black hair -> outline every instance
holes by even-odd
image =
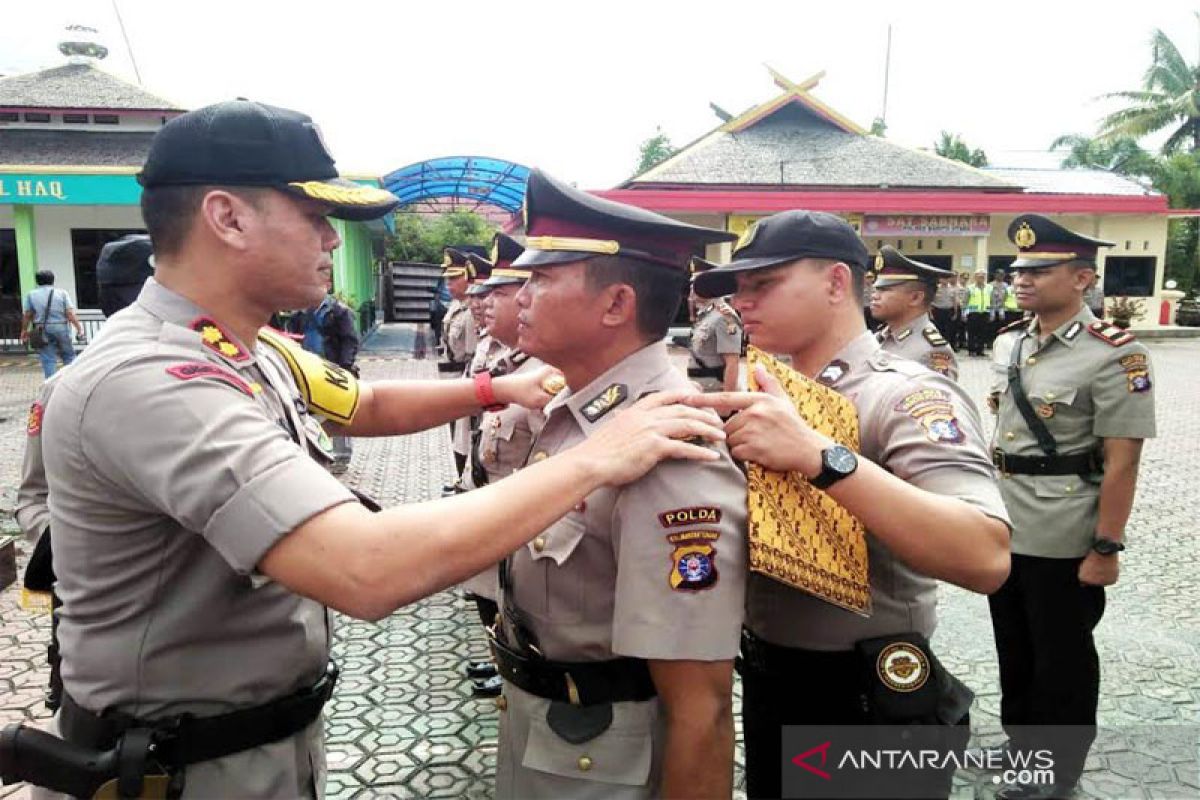
[[[144,222],[155,252],[160,255],[176,255],[182,249],[204,196],[211,191],[218,190],[229,192],[256,206],[263,188],[257,187],[236,187],[205,185],[171,185],[144,188],[141,199],[141,209]]]
[[[38,270],[35,274],[35,283],[39,286],[44,286],[53,285],[55,281],[55,272],[48,270]]]
[[[687,273],[682,270],[620,256],[601,256],[587,260],[585,270],[586,286],[595,292],[616,284],[630,285],[636,296],[636,321],[639,332],[650,342],[666,336],[682,302],[689,284]]]

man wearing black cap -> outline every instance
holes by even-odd
[[[1013,523],[1011,575],[990,602],[1000,668],[1002,721],[1009,738],[1002,754],[1051,749],[1054,754],[1055,786],[1008,786],[1003,797],[1061,797],[1076,786],[1095,732],[1100,673],[1092,632],[1105,608],[1105,587],[1117,583],[1125,526],[1132,508],[1143,441],[1156,435],[1152,374],[1148,350],[1131,334],[1097,319],[1082,299],[1095,276],[1098,249],[1112,244],[1075,233],[1045,217],[1031,214],[1015,218],[1007,233],[1019,251],[1013,267],[1016,302],[1034,317],[1011,325],[997,341],[996,354],[1010,354],[995,367],[1007,376],[993,403],[998,413],[994,457],[1003,478],[999,485]]]
[[[134,302],[147,278],[153,275],[153,250],[149,235],[131,234],[103,246],[96,267],[96,275],[100,307],[106,317],[110,317],[118,311]]]
[[[358,383],[349,375],[262,328],[275,309],[307,307],[322,298],[338,237],[327,216],[359,220],[386,215],[397,203],[389,193],[340,180],[312,120],[301,113],[238,100],[183,114],[158,131],[141,176],[143,214],[156,252],[156,271],[134,305],[108,322],[104,334],[64,376],[49,403],[40,435],[49,483],[55,564],[64,611],[60,627],[65,691],[55,730],[92,756],[67,760],[35,730],[3,738],[16,749],[17,778],[74,795],[94,795],[97,781],[119,777],[121,795],[155,792],[187,797],[288,797],[321,795],[324,777],[320,713],[333,688],[326,605],[358,618],[379,619],[409,601],[457,583],[511,552],[599,487],[634,479],[661,457],[714,459],[710,451],[671,438],[719,434],[699,410],[662,407],[674,397],[649,398],[615,420],[612,429],[555,460],[467,496],[372,514],[319,464],[330,448],[319,419],[336,420],[351,435],[386,435],[428,428],[477,409],[515,401],[534,406],[548,399],[539,375],[452,381]]]
[[[504,683],[496,787],[497,798],[729,798],[733,773],[732,667],[742,618],[745,575],[745,479],[723,447],[717,446],[712,463],[665,462],[628,488],[592,492],[573,509],[501,565],[501,618],[493,648]],[[532,272],[517,296],[520,348],[562,370],[568,387],[545,407],[546,420],[532,447],[531,465],[603,434],[618,410],[647,395],[692,388],[670,361],[664,339],[684,294],[689,259],[700,246],[734,238],[724,232],[693,226],[579,191],[534,170],[526,191],[527,248],[514,265]]]
[[[885,245],[876,259],[876,277],[871,304],[872,316],[886,325],[876,333],[883,350],[917,362],[956,381],[959,367],[952,349],[930,318],[929,310],[940,279],[952,277],[953,273],[907,258],[889,245]]]
[[[768,352],[790,354],[794,368],[850,398],[858,412],[860,450],[857,454],[810,429],[764,368],[756,374],[763,392],[698,395],[689,402],[736,415],[725,425],[733,455],[808,482],[827,493],[866,526],[873,614],[864,618],[756,573],[749,576],[743,654],[743,707],[748,795],[779,798],[784,769],[803,775],[781,743],[783,725],[950,725],[950,744],[966,743],[970,692],[941,667],[928,646],[936,624],[937,579],[980,592],[995,591],[1008,570],[1007,524],[977,411],[965,392],[946,377],[884,351],[864,325],[859,306],[869,254],[849,224],[833,214],[790,210],[759,221],[738,244],[731,263],[697,276],[695,290],[706,297],[732,293],[752,344]],[[876,796],[946,796],[953,766],[914,777],[884,772],[834,776],[861,782]],[[904,654],[903,684],[890,681],[893,654]],[[907,779],[916,781],[903,792],[894,789]]]

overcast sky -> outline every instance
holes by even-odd
[[[1108,105],[1093,99],[1104,92],[1138,88],[1150,58],[1149,37],[1155,27],[1167,32],[1193,64],[1200,61],[1198,27],[1190,2],[1143,0],[1131,3],[1008,0],[996,3],[909,1],[802,2],[629,0],[477,2],[473,0],[422,0],[307,2],[299,0],[117,0],[145,87],[188,108],[239,96],[303,110],[316,118],[342,170],[381,174],[416,161],[447,155],[487,155],[541,167],[586,188],[610,187],[634,171],[639,143],[660,127],[680,146],[718,125],[710,101],[735,114],[778,93],[762,64],[766,62],[798,82],[824,69],[817,97],[865,127],[881,112],[887,27],[894,29],[887,118],[889,139],[911,147],[929,147],[942,129],[960,133],[970,145],[984,148],[997,166],[1052,166],[1044,150],[1059,133],[1090,133]],[[63,63],[56,46],[68,21],[97,26],[111,53],[101,66],[132,81],[135,77],[110,0],[7,0],[0,36],[0,73],[24,72]]]

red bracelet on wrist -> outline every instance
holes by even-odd
[[[484,371],[474,375],[474,379],[476,398],[485,411],[494,412],[507,408],[507,404],[497,403],[493,390],[492,377],[489,372]]]

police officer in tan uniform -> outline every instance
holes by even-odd
[[[935,292],[940,292],[939,280],[952,276],[950,272],[907,258],[890,246],[884,245],[876,259],[876,276],[871,307],[872,315],[886,325],[875,334],[883,350],[914,361],[954,380],[958,378],[958,366],[953,350],[929,316],[930,305]]]
[[[475,267],[467,253],[457,248],[447,247],[444,251],[443,272],[452,300],[443,320],[442,357],[437,369],[446,377],[457,378],[461,376],[474,350],[477,339],[477,331],[466,300],[466,294],[475,276]]]
[[[470,282],[464,296],[464,303],[469,313],[463,317],[469,320],[473,331],[474,347],[463,374],[468,377],[490,370],[495,366],[496,360],[503,350],[503,346],[487,333],[483,323],[483,304],[489,290],[485,286],[485,282],[490,275],[492,268],[491,262],[475,253],[466,253],[470,269]],[[468,466],[472,435],[477,429],[479,415],[473,415],[455,421],[451,426],[452,434],[451,441],[457,473],[455,483],[443,488],[443,497],[465,490],[463,475]],[[500,373],[492,371],[493,378]]]
[[[696,297],[693,291],[691,295],[696,312],[689,349],[690,353],[687,375],[707,391],[733,391],[737,389],[744,334],[740,318],[724,298],[705,299]],[[713,268],[715,264],[699,258],[692,258],[691,268],[694,274]]]
[[[1076,786],[1094,735],[1100,680],[1099,660],[1092,634],[1105,609],[1105,587],[1117,583],[1125,526],[1132,508],[1143,441],[1156,435],[1152,368],[1148,350],[1131,334],[1097,319],[1083,300],[1095,273],[1098,249],[1112,244],[1072,232],[1042,215],[1017,216],[1007,232],[1020,251],[1013,266],[1016,302],[1034,318],[1010,326],[996,341],[997,368],[1006,378],[996,397],[998,413],[994,457],[1002,476],[1000,488],[1013,523],[1011,576],[989,600],[1000,666],[1001,718],[1010,739],[1003,751],[1053,749],[1054,786],[1009,786],[1000,795],[1012,798],[1062,797]]]
[[[508,235],[497,233],[493,242],[490,276],[483,285],[486,292],[483,308],[483,326],[500,348],[488,368],[494,377],[505,374],[522,374],[541,371],[544,362],[530,357],[518,349],[516,294],[528,276],[528,270],[515,268],[512,263],[523,251],[523,247]],[[544,418],[540,411],[515,405],[483,410],[473,434],[467,468],[463,476],[464,489],[469,490],[488,485],[508,476],[524,465],[530,454],[533,438],[541,428]],[[494,566],[464,583],[468,598],[474,600],[484,629],[494,625],[498,611],[498,571]],[[468,663],[466,673],[473,681],[473,693],[478,696],[498,696],[503,684],[492,660]]]
[[[504,681],[496,786],[497,798],[625,798],[662,797],[728,798],[732,791],[734,732],[731,710],[732,670],[742,615],[745,574],[745,481],[723,447],[715,449],[712,463],[665,462],[629,488],[593,492],[506,561],[501,570],[502,606],[494,652]],[[615,413],[640,397],[692,386],[670,362],[663,339],[683,296],[689,257],[696,247],[733,238],[724,232],[693,226],[586,194],[533,170],[526,193],[527,249],[515,264],[533,273],[518,294],[520,348],[562,370],[568,387],[545,408],[546,421],[533,446],[531,465],[585,443],[606,429]]]
[[[861,521],[866,527],[873,614],[864,618],[756,573],[749,578],[743,672],[743,707],[748,795],[779,798],[784,769],[804,775],[780,744],[784,725],[929,725],[945,732],[948,748],[965,744],[970,692],[939,665],[928,645],[936,625],[937,580],[945,580],[978,592],[995,591],[1008,570],[1008,527],[977,410],[965,392],[947,377],[885,352],[864,326],[859,306],[869,253],[846,221],[823,212],[788,211],[760,220],[735,250],[732,262],[697,276],[694,288],[705,297],[735,293],[732,303],[741,315],[752,344],[768,352],[790,354],[794,368],[850,398],[857,408],[861,443],[857,454],[810,429],[765,369],[755,376],[767,392],[697,395],[691,402],[735,414],[726,426],[732,455],[813,483]],[[913,776],[870,773],[858,776],[876,796],[890,796],[900,781],[914,780],[904,796],[946,796],[953,770]],[[897,688],[885,680],[885,656],[902,650],[914,670],[906,676],[918,685]],[[856,778],[843,769],[835,777],[840,783]]]
[[[324,790],[320,711],[333,686],[326,605],[357,618],[377,619],[408,602],[461,581],[519,547],[597,489],[635,479],[662,457],[714,460],[712,451],[679,440],[697,435],[721,438],[702,411],[669,405],[677,396],[648,398],[617,416],[609,429],[550,462],[463,497],[371,514],[317,462],[329,448],[318,418],[338,420],[348,435],[388,435],[435,426],[484,406],[513,402],[535,406],[549,399],[538,373],[494,379],[363,383],[262,328],[275,308],[308,306],[322,297],[338,237],[326,215],[361,221],[389,213],[397,203],[389,193],[341,180],[312,120],[304,114],[247,101],[231,101],[184,114],[158,131],[141,174],[143,214],[156,251],[156,276],[61,378],[46,408],[41,432],[62,613],[60,628],[65,692],[54,731],[94,755],[73,761],[34,729],[4,737],[5,782],[22,779],[51,790],[90,797],[103,779],[119,779],[122,796],[149,791],[188,797],[314,797]]]

